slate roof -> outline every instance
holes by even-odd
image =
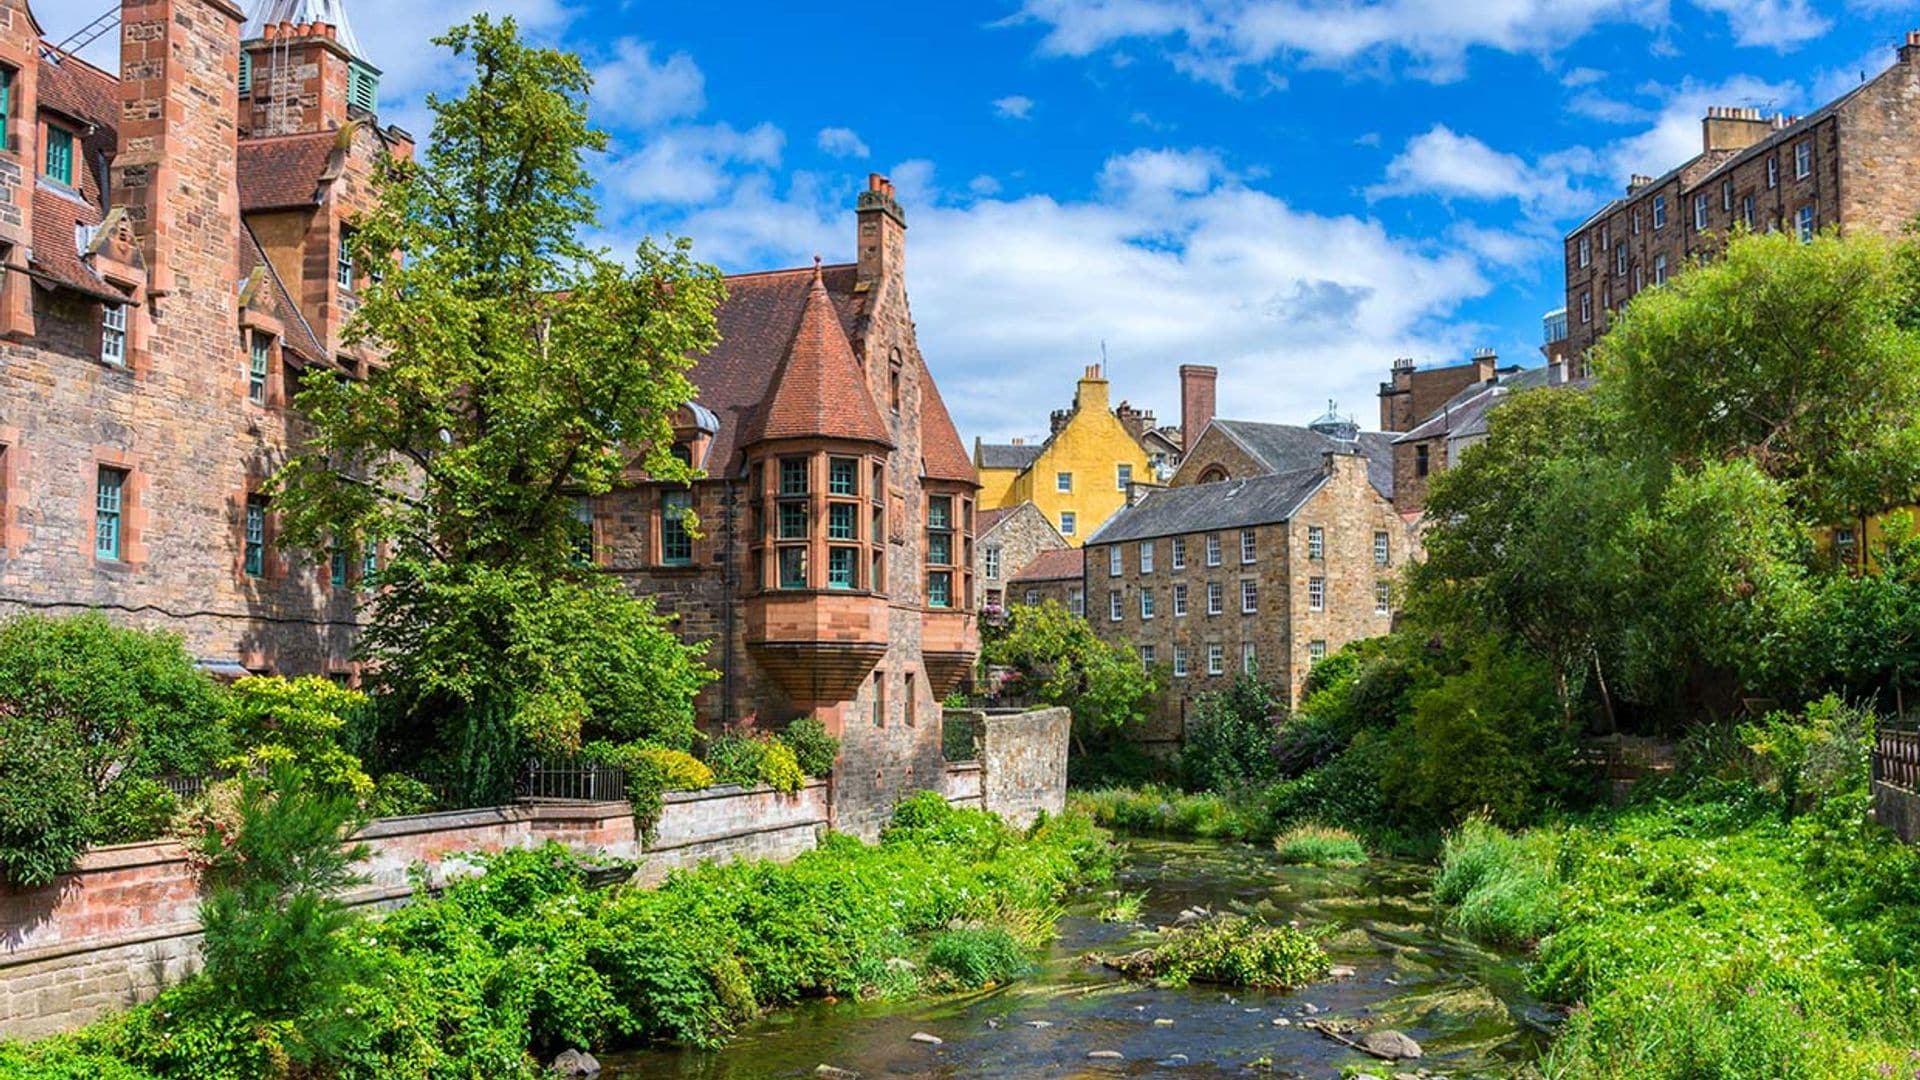
[[[1466,437],[1485,433],[1487,414],[1505,400],[1509,393],[1550,386],[1550,370],[1544,367],[1523,370],[1464,388],[1440,408],[1407,432],[1394,438],[1395,444],[1420,442],[1440,436]]]
[[[1271,474],[1323,469],[1325,456],[1328,452],[1356,450],[1368,459],[1369,481],[1382,496],[1391,499],[1393,491],[1392,452],[1393,436],[1385,433],[1362,432],[1355,443],[1347,443],[1303,426],[1216,419],[1211,424],[1250,454]]]
[[[1044,447],[1040,445],[986,444],[979,444],[979,464],[980,468],[1024,470],[1040,457]]]
[[[755,411],[744,442],[819,436],[866,441],[892,446],[891,433],[874,402],[847,333],[836,313],[820,267],[816,266],[795,327],[767,397]]]
[[[238,148],[237,173],[242,212],[247,213],[313,207],[319,203],[321,181],[342,139],[341,131],[323,131],[310,133],[241,141]]]
[[[1324,463],[1316,463],[1312,468],[1206,484],[1152,490],[1131,507],[1122,509],[1088,540],[1088,544],[1103,544],[1273,524],[1290,520],[1304,502],[1328,479]]]
[[[1025,567],[1008,579],[1010,584],[1047,581],[1080,580],[1084,578],[1085,552],[1080,548],[1068,548],[1040,552]]]

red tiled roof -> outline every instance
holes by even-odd
[[[272,288],[275,305],[275,316],[282,324],[286,335],[281,343],[283,348],[291,350],[307,361],[325,364],[331,359],[302,312],[289,293],[283,281],[266,256],[251,228],[243,224],[239,240],[238,265],[239,282],[244,283],[257,268],[264,268],[266,283]]]
[[[99,210],[67,194],[37,185],[33,192],[33,245],[31,265],[33,269],[60,284],[103,299],[124,298],[124,294],[105,283],[79,256],[76,229],[78,225],[96,226],[104,219]]]
[[[40,63],[37,85],[39,107],[50,110],[103,127],[115,128],[119,112],[119,83],[117,78],[73,56],[62,56],[58,64],[44,58]]]
[[[1017,510],[1017,507],[1004,507],[979,510],[976,516],[976,536],[983,536]]]
[[[978,485],[978,474],[928,369],[924,381],[925,391],[921,404],[921,429],[923,469],[929,479],[955,481]]]
[[[314,133],[242,141],[238,146],[237,174],[242,211],[248,213],[316,206],[321,179],[340,143],[340,131],[323,131]]]
[[[1085,553],[1083,548],[1068,548],[1042,552],[1009,579],[1010,583],[1036,581],[1081,580],[1084,576]]]
[[[770,390],[744,436],[745,442],[819,436],[862,440],[892,446],[891,434],[873,401],[865,377],[824,282],[823,270],[816,266],[791,339]]]

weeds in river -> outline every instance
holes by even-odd
[[[1558,895],[1553,876],[1553,846],[1551,836],[1512,836],[1481,817],[1472,818],[1447,836],[1443,849],[1441,870],[1434,884],[1435,900],[1453,907],[1448,917],[1449,926],[1489,943],[1520,947],[1532,944],[1552,929],[1558,906]]]
[[[1122,923],[1135,923],[1140,921],[1143,913],[1146,896],[1145,892],[1135,893],[1122,893],[1115,894],[1108,904],[1100,911],[1098,917],[1101,922],[1113,924]]]
[[[1238,917],[1220,917],[1193,927],[1168,931],[1159,944],[1128,955],[1107,959],[1107,965],[1133,978],[1149,979],[1173,986],[1200,983],[1273,989],[1293,989],[1326,977],[1331,966],[1321,947],[1300,930],[1285,926],[1269,926]]]
[[[1282,862],[1295,865],[1342,868],[1364,865],[1368,857],[1366,847],[1356,835],[1344,829],[1315,824],[1304,824],[1288,830],[1275,838],[1274,848]]]

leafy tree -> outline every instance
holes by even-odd
[[[1198,698],[1186,725],[1180,764],[1187,789],[1198,792],[1227,792],[1254,787],[1277,779],[1280,761],[1276,753],[1276,737],[1286,705],[1270,686],[1251,675],[1241,674],[1226,691],[1207,693]]]
[[[1155,672],[1144,670],[1138,658],[1124,646],[1099,639],[1085,619],[1075,615],[1057,602],[1049,601],[1040,605],[1015,607],[1005,630],[986,646],[986,660],[991,664],[1013,668],[1024,686],[1031,686],[1038,698],[1048,704],[1068,707],[1073,713],[1075,734],[1083,750],[1088,735],[1108,736],[1145,720],[1149,704],[1159,688]]]
[[[1786,486],[1795,515],[1813,520],[1841,520],[1910,501],[1920,484],[1920,419],[1912,405],[1920,396],[1920,328],[1915,327],[1913,252],[1873,236],[1823,235],[1807,245],[1786,234],[1734,236],[1721,259],[1682,273],[1667,286],[1638,295],[1594,351],[1599,391],[1621,413],[1620,429],[1645,459],[1694,468],[1740,456]]]
[[[455,99],[431,98],[436,133],[423,161],[385,160],[376,179],[379,207],[355,224],[355,257],[384,269],[365,284],[349,337],[385,351],[363,380],[310,379],[296,401],[313,426],[312,439],[278,477],[276,500],[288,542],[316,550],[349,539],[386,550],[364,642],[382,688],[397,692],[411,721],[441,731],[440,752],[457,756],[468,710],[499,710],[515,732],[538,748],[575,746],[590,715],[623,732],[651,730],[676,743],[691,730],[691,693],[705,677],[700,647],[681,645],[647,601],[633,599],[581,559],[577,500],[607,492],[635,462],[655,479],[686,481],[694,474],[670,455],[672,414],[695,395],[686,371],[717,340],[714,310],[724,291],[718,271],[693,261],[688,244],[641,243],[628,266],[581,240],[598,228],[587,159],[608,143],[586,120],[590,78],[577,55],[526,46],[512,21],[479,16],[437,40],[474,66],[469,90]]]
[[[375,784],[356,757],[343,748],[340,739],[348,715],[367,706],[365,695],[315,675],[294,679],[254,677],[236,681],[229,694],[230,724],[240,755],[230,762],[236,771],[266,771],[280,762],[299,766],[314,784],[331,793],[346,794],[362,804],[372,796]]]
[[[91,840],[95,799],[84,770],[82,750],[69,727],[47,724],[32,718],[0,711],[0,812],[0,886],[38,888],[71,868]]]
[[[1895,514],[1886,522],[1886,537],[1873,554],[1872,573],[1833,573],[1821,585],[1811,640],[1819,641],[1820,655],[1813,661],[1813,671],[1835,677],[1850,692],[1874,694],[1891,689],[1896,716],[1905,716],[1905,692],[1920,676],[1920,536],[1915,535],[1911,514]]]

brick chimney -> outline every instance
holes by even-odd
[[[1703,137],[1703,153],[1737,152],[1755,144],[1768,136],[1773,130],[1772,124],[1757,108],[1721,106],[1710,106],[1702,123]]]
[[[39,125],[30,122],[9,125],[7,144],[0,151],[18,154],[18,162],[0,168],[0,242],[10,250],[5,272],[0,272],[0,337],[16,341],[30,340],[34,336],[33,280],[27,273],[27,256],[34,243],[33,208],[36,164],[45,161],[39,142]],[[0,0],[0,62],[15,72],[33,73],[38,66],[41,44],[35,23],[26,7],[26,0]],[[36,77],[17,77],[12,81],[10,105],[15,116],[32,118],[38,115]]]
[[[1182,437],[1187,450],[1191,450],[1215,415],[1218,367],[1201,365],[1182,365],[1179,370],[1181,385],[1181,409]]]
[[[236,113],[240,31],[244,12],[228,0],[122,0],[119,152],[112,164],[114,203],[124,207],[147,260],[149,292],[158,297],[181,291],[180,304],[224,312],[224,323],[232,325],[235,242],[239,226],[236,131],[230,120]]]
[[[243,137],[256,138],[336,130],[348,123],[353,57],[338,38],[337,28],[329,23],[269,23],[261,28],[262,37],[244,43],[249,71],[240,114]]]
[[[858,247],[856,291],[864,292],[878,287],[886,282],[903,280],[906,224],[903,211],[896,199],[892,182],[881,174],[869,174],[867,188],[857,198]]]
[[[1474,368],[1474,382],[1483,383],[1493,378],[1496,374],[1498,363],[1498,358],[1496,350],[1489,348],[1482,348],[1475,351],[1472,359]]]

